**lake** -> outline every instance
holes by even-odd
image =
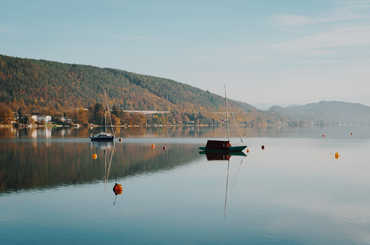
[[[190,127],[177,129],[131,129],[118,132],[125,139],[114,144],[92,144],[87,138],[88,132],[84,130],[31,130],[27,131],[1,130],[0,143],[0,244],[324,244],[370,244],[370,141],[369,128],[351,129],[352,137],[345,128],[322,129],[258,130],[242,132],[249,137],[244,138],[250,152],[245,156],[208,156],[199,154],[198,147],[206,143],[208,138],[223,136],[222,129],[199,129]],[[117,195],[112,191],[115,183],[122,184],[122,193]],[[241,141],[235,134],[231,141],[238,145]],[[335,159],[335,152],[339,152],[339,158]]]

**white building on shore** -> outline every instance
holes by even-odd
[[[51,117],[50,115],[32,115],[31,117],[34,122],[38,122],[39,123],[43,122],[46,123],[50,122],[52,118]]]

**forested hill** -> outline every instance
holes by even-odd
[[[167,110],[188,112],[195,111],[213,112],[223,110],[224,104],[224,98],[209,92],[188,85],[164,78],[137,74],[121,70],[106,68],[101,68],[84,65],[68,64],[43,60],[25,59],[0,55],[0,102],[4,102],[14,109],[21,107],[28,111],[46,108],[62,111],[68,108],[87,107],[103,100],[103,89],[107,88],[110,103],[117,105],[124,109],[147,110]],[[233,101],[231,103],[234,108],[246,112],[255,110],[255,108],[245,103]]]

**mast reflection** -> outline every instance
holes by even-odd
[[[97,150],[98,151],[103,152],[104,166],[104,183],[107,184],[109,177],[112,164],[113,156],[115,152],[115,143],[113,142],[92,142],[91,145],[92,148]]]
[[[227,167],[226,176],[225,187],[224,208],[224,220],[225,218],[226,220],[229,195],[229,186],[230,166],[230,162],[231,156],[237,156],[242,157],[240,164],[241,167],[247,155],[243,152],[209,152],[201,151],[200,154],[205,154],[208,161],[227,161]],[[240,172],[240,167],[239,170]]]
[[[113,156],[115,152],[115,142],[106,142],[92,141],[91,143],[91,147],[93,150],[103,152],[104,166],[104,182],[105,186],[107,185],[112,165]],[[123,188],[121,184],[115,183],[115,184],[112,189],[114,194],[113,206],[115,206],[117,202],[117,199],[120,194],[121,196],[123,192]],[[117,182],[117,177],[116,180]]]

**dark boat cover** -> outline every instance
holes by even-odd
[[[208,140],[206,145],[206,149],[213,150],[228,150],[231,146],[230,142],[228,141],[212,140]]]

